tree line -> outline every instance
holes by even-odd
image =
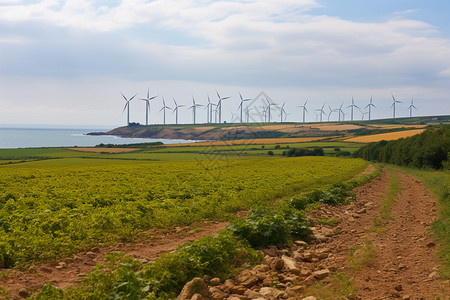
[[[449,169],[450,165],[449,161],[450,157],[450,125],[443,125],[439,127],[431,127],[427,129],[422,133],[411,137],[398,139],[393,141],[387,141],[383,140],[376,143],[372,143],[362,147],[353,154],[353,156],[363,158],[367,160],[396,164],[397,165],[418,168]]]

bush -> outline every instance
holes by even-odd
[[[269,150],[268,153],[269,156],[273,156],[274,154],[274,152]]]
[[[252,247],[259,248],[263,248],[269,245],[279,245],[286,244],[293,238],[298,238],[307,239],[311,232],[308,227],[308,223],[305,214],[299,211],[287,210],[266,207],[264,208],[258,208],[251,211],[247,219],[237,219],[227,228],[238,236],[248,241]]]

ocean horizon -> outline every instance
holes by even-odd
[[[87,133],[94,132],[102,132],[111,130],[111,128],[107,129],[103,128],[76,129],[68,128],[50,128],[0,127],[0,149],[23,148],[58,147],[90,147],[102,144],[130,144],[137,143],[160,142],[169,144],[187,142],[196,142],[189,140],[160,139],[138,138],[125,138],[114,136],[87,135]]]

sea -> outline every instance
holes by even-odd
[[[101,144],[128,144],[154,142],[162,142],[165,144],[171,144],[189,142],[195,142],[195,141],[188,140],[154,139],[140,138],[125,138],[113,136],[96,136],[87,135],[87,133],[94,132],[104,132],[112,129],[101,129],[97,128],[87,129],[69,129],[47,128],[4,128],[0,127],[0,149],[11,148],[23,148],[46,147],[84,147],[95,146]]]

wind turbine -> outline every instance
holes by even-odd
[[[346,108],[350,108],[351,106],[351,121],[353,121],[353,111],[355,107],[359,109],[359,108],[358,106],[354,104],[354,99],[352,96],[352,104]]]
[[[238,115],[237,113],[230,112],[231,114],[231,122],[229,123],[233,123],[233,119],[234,121],[235,119]]]
[[[147,97],[148,98],[144,98],[139,99],[142,100],[146,102],[146,125],[148,125],[148,117],[150,113],[150,101],[156,98],[158,96],[154,96],[150,97],[149,94],[149,90],[148,88]]]
[[[170,107],[166,106],[164,97],[162,97],[163,105],[163,106],[160,111],[163,111],[163,117],[164,115],[163,120],[164,120],[163,122],[165,126],[166,122],[166,109],[171,109]]]
[[[243,103],[247,101],[249,101],[252,99],[243,99],[243,98],[240,92],[239,91],[239,95],[241,100],[240,104],[238,108],[240,109],[240,123],[244,122],[243,121],[242,115],[243,111]]]
[[[332,106],[328,105],[330,111],[327,117],[328,123],[330,121],[330,117],[333,111],[335,111],[330,107]]]
[[[413,98],[412,97],[411,103],[408,109],[409,109],[410,113],[410,119],[412,116],[412,110],[413,108],[417,110],[418,109],[414,106],[413,102]]]
[[[395,120],[395,113],[396,103],[403,103],[400,101],[396,100],[393,94],[391,94],[393,99],[393,103],[391,107],[392,109],[393,107],[393,117]]]
[[[338,111],[339,115],[339,123],[341,120],[341,114],[342,112],[343,119],[344,121],[345,117],[345,114],[343,110],[342,111],[343,102],[340,107],[337,109],[336,110]]]
[[[305,111],[308,112],[307,107],[306,109],[306,105],[308,101],[307,99],[303,106],[297,106],[301,108],[302,108],[303,114],[303,123],[305,123]]]
[[[216,92],[219,99],[217,106],[218,105],[219,121],[220,124],[221,122],[221,115],[222,101],[231,98],[229,97],[221,97],[217,91],[216,89]]]
[[[174,100],[176,99],[173,99],[175,106],[173,110],[176,114],[176,124],[178,124],[178,111],[179,107],[183,107],[186,105],[178,105],[176,101]]]
[[[283,121],[283,112],[286,116],[287,118],[287,114],[284,108],[285,103],[284,101],[283,105],[278,107],[280,110],[280,114],[281,118],[280,123],[284,122]]]
[[[267,101],[268,105],[268,121],[270,124],[271,118],[271,108],[270,110],[271,105],[276,105],[276,103],[270,103],[268,99],[266,98],[264,99]]]
[[[130,124],[129,119],[129,109],[131,100],[133,100],[137,94],[136,94],[132,97],[129,99],[126,98],[123,94],[124,93],[121,93],[126,102],[126,103],[124,107],[123,112],[124,112],[126,108],[127,110],[127,126],[131,125]]]
[[[209,95],[207,95],[208,100],[208,104],[205,107],[205,108],[207,111],[207,123],[212,123],[212,106],[215,104],[211,103]]]
[[[196,104],[194,97],[192,97],[193,105],[188,108],[189,109],[193,109],[193,124],[196,124],[196,108],[200,106],[204,106],[200,104]]]
[[[246,117],[246,122],[249,123],[249,117],[250,113],[249,115],[250,110],[254,109],[253,108],[249,108],[246,104],[246,108],[244,110]]]
[[[320,117],[320,122],[322,122],[322,115],[326,115],[323,109],[325,105],[324,103],[323,105],[320,109],[316,109],[317,112],[318,110]]]
[[[360,111],[362,115],[362,120],[366,119],[365,118],[364,116],[369,113],[367,112],[365,112],[360,109]]]
[[[369,104],[364,107],[364,108],[368,108],[369,110],[368,109],[369,120],[371,120],[371,107],[376,108],[376,106],[372,103],[373,99],[373,97],[371,96]]]

